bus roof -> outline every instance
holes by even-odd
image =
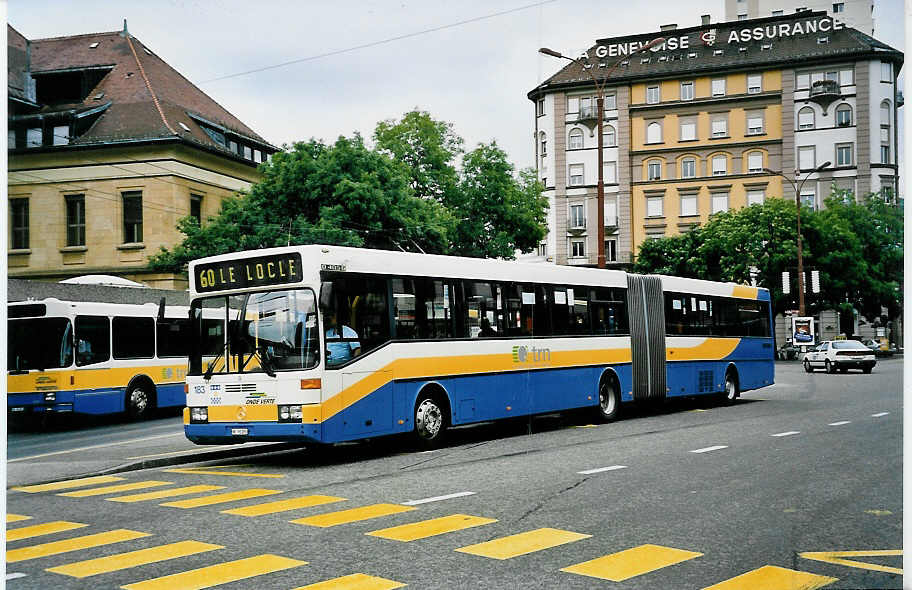
[[[159,306],[155,303],[133,304],[75,301],[66,301],[53,298],[44,298],[46,299],[11,302],[7,303],[10,308],[25,307],[31,306],[35,313],[29,313],[27,317],[43,317],[83,315],[99,315],[145,317],[157,317]],[[165,317],[169,319],[187,318],[188,307],[182,306],[165,306]]]

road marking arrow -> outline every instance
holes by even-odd
[[[855,568],[865,569],[903,575],[903,570],[899,568],[890,567],[877,564],[845,559],[841,558],[848,557],[866,557],[889,556],[903,556],[903,550],[868,550],[866,551],[842,551],[820,552],[805,552],[799,554],[802,558],[837,564]]]

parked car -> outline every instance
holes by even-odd
[[[892,356],[894,352],[886,341],[881,341],[874,339],[868,339],[861,342],[875,352],[875,356]]]
[[[838,370],[844,373],[850,368],[860,369],[865,373],[870,373],[876,363],[874,351],[860,342],[852,340],[823,341],[807,353],[804,359],[804,367],[806,372],[810,373],[816,368],[824,368],[827,373],[834,373]]]
[[[778,356],[779,360],[796,360],[800,351],[799,348],[795,347],[790,341],[786,341],[778,350]]]

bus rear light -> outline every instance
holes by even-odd
[[[300,389],[304,390],[307,389],[321,389],[321,379],[300,379]]]
[[[278,405],[278,422],[296,422],[300,423],[302,420],[302,405]]]
[[[189,394],[189,386],[185,381],[184,386],[184,392],[185,394]]]
[[[189,407],[190,413],[190,423],[208,423],[208,411],[207,407]]]

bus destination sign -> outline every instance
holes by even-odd
[[[297,283],[303,280],[301,257],[299,253],[287,253],[239,260],[232,260],[196,265],[194,273],[197,293],[252,287]]]

